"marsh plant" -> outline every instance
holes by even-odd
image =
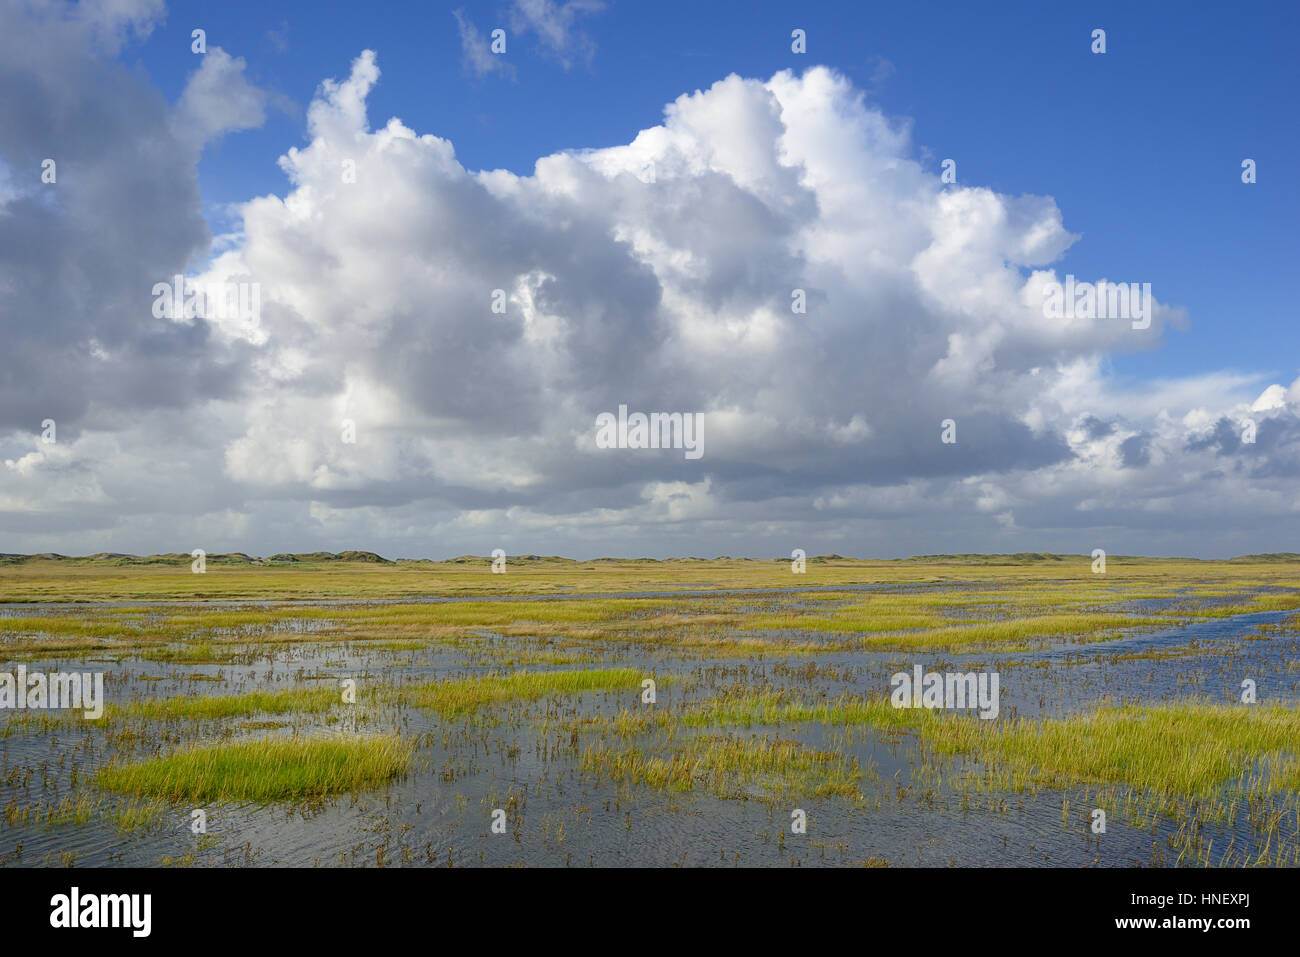
[[[1300,865],[1296,711],[1300,653],[1300,580],[1291,561],[1185,562],[1106,556],[1105,574],[1094,573],[1092,556],[933,557],[924,561],[866,562],[801,552],[768,560],[578,561],[518,555],[502,575],[486,555],[445,562],[387,562],[377,556],[289,556],[274,560],[207,553],[205,575],[191,574],[191,557],[0,560],[0,597],[24,601],[0,613],[0,642],[14,663],[13,692],[41,674],[61,698],[76,685],[48,675],[81,675],[83,709],[9,708],[0,713],[0,799],[8,836],[0,865],[139,862],[171,866],[618,863],[1026,863],[1198,865]],[[969,839],[996,827],[1006,843]],[[101,719],[86,722],[86,687]],[[805,812],[799,833],[791,830],[791,807]]]

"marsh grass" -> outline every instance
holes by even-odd
[[[155,662],[168,662],[198,664],[222,664],[234,657],[231,651],[218,651],[210,641],[181,643],[156,647],[148,647],[138,651],[138,656],[141,660]]]
[[[218,563],[210,556],[208,575],[192,576],[187,555],[143,563],[29,559],[0,564],[0,601],[285,600],[395,598],[432,595],[532,595],[663,590],[687,585],[700,590],[764,586],[783,588],[792,585],[789,562],[736,559],[650,561],[545,559],[522,562],[511,558],[509,575],[492,575],[488,557],[440,562],[404,561],[388,564],[341,561],[255,565]],[[1092,575],[1089,555],[1068,556],[927,556],[903,561],[809,558],[805,583],[830,586],[872,583],[950,583],[959,590],[961,582],[1020,583],[1026,587],[1071,585],[1161,592],[1173,585],[1214,588],[1237,581],[1249,589],[1263,584],[1297,586],[1296,563],[1269,556],[1228,561],[1206,561],[1109,556],[1106,576]]]
[[[9,661],[30,657],[116,662],[122,704],[109,706],[105,729],[65,714],[17,712],[0,718],[0,736],[55,735],[73,767],[9,756],[1,769],[9,785],[50,788],[44,798],[12,801],[5,814],[20,826],[75,827],[96,819],[130,832],[172,819],[177,801],[317,801],[323,794],[380,787],[410,767],[448,783],[497,777],[498,744],[511,788],[531,782],[527,735],[557,781],[576,772],[610,780],[621,793],[681,812],[679,793],[771,801],[835,796],[862,808],[864,782],[876,774],[861,748],[885,749],[905,763],[898,800],[987,806],[999,815],[1025,791],[1105,808],[1139,829],[1175,820],[1180,861],[1300,865],[1295,711],[1186,701],[1163,705],[1110,705],[1066,718],[979,720],[972,714],[893,708],[887,699],[840,694],[842,688],[865,688],[863,667],[896,651],[979,652],[997,665],[1047,669],[1036,707],[1053,710],[1051,680],[1079,678],[1080,701],[1118,686],[1137,694],[1162,694],[1166,684],[1110,685],[1105,666],[1094,680],[1071,669],[1072,664],[1129,665],[1118,677],[1144,669],[1185,689],[1211,682],[1182,680],[1195,669],[1173,659],[1201,652],[1182,645],[1108,654],[1104,640],[1136,630],[1260,611],[1288,611],[1287,621],[1241,636],[1279,641],[1277,646],[1206,640],[1205,653],[1255,654],[1289,676],[1300,670],[1288,633],[1300,630],[1300,567],[1293,561],[1200,562],[1110,558],[1106,575],[1093,575],[1088,557],[940,557],[896,562],[809,559],[807,575],[791,576],[788,562],[743,561],[511,562],[509,576],[492,575],[487,561],[375,565],[345,562],[254,567],[209,562],[208,575],[192,576],[185,561],[128,567],[46,562],[0,565],[0,601],[157,601],[175,604],[25,608],[0,619],[0,650]],[[304,729],[351,720],[331,672],[366,668],[364,721],[388,732],[412,722],[429,751],[343,757],[318,753]],[[673,681],[681,684],[653,709],[639,704],[640,680]],[[1095,643],[1073,655],[1000,654],[1075,643]],[[1238,844],[1212,844],[1206,821],[1230,829]],[[275,669],[199,668],[200,663],[252,665],[265,660]],[[31,742],[6,742],[5,755],[22,756]],[[175,668],[132,669],[139,661],[175,663]],[[872,801],[895,799],[883,785],[869,790]],[[441,721],[404,710],[429,708]]]
[[[1084,714],[1061,718],[986,721],[936,710],[894,708],[888,699],[851,697],[808,703],[786,693],[723,696],[703,703],[684,714],[683,723],[690,726],[774,726],[811,721],[829,726],[867,725],[882,729],[906,729],[914,732],[933,755],[970,757],[979,763],[983,787],[1013,790],[1080,785],[1124,785],[1143,790],[1156,797],[1209,799],[1226,791],[1256,795],[1300,791],[1300,706],[1219,704],[1197,699],[1157,705],[1105,705]]]
[[[1300,740],[1300,709],[1275,705],[1224,705],[1201,701],[1186,701],[1168,704],[1107,706],[1079,716],[1038,721],[1023,718],[987,727],[978,722],[945,721],[928,723],[922,732],[936,753],[970,755],[999,767],[999,777],[1006,786],[1019,790],[1032,785],[1125,784],[1162,796],[1208,799],[1227,790],[1240,793],[1265,794],[1300,790],[1300,765],[1296,761]]]
[[[445,717],[457,717],[476,713],[491,705],[516,700],[529,700],[551,695],[639,688],[644,675],[635,669],[598,669],[516,673],[454,680],[403,688],[400,692],[402,698],[412,704],[433,710]]]
[[[1096,642],[1139,628],[1168,624],[1165,620],[1151,617],[1115,614],[1093,614],[1082,613],[1034,616],[973,624],[953,625],[916,632],[901,636],[880,635],[862,638],[863,647],[924,650],[973,651],[997,648],[1006,651],[1023,651],[1042,646],[1052,639],[1068,638],[1077,641]]]
[[[1210,605],[1193,602],[1182,602],[1176,609],[1169,611],[1170,616],[1187,615],[1200,619],[1222,618],[1268,611],[1287,611],[1300,608],[1300,594],[1290,593],[1266,593],[1251,597],[1247,600]]]
[[[758,616],[745,622],[745,626],[761,629],[793,629],[835,632],[890,632],[907,631],[939,627],[945,624],[945,619],[938,615],[909,612],[879,612],[862,609],[848,609],[828,615],[804,615],[789,613]]]
[[[937,556],[924,560],[887,562],[840,559],[810,561],[808,576],[790,577],[787,564],[740,560],[662,562],[529,560],[502,577],[468,559],[445,563],[302,562],[280,565],[215,564],[207,576],[190,576],[187,565],[165,557],[149,563],[27,561],[0,565],[0,599],[186,598],[185,603],[105,607],[0,616],[0,645],[12,660],[34,655],[134,651],[146,660],[249,663],[254,653],[273,654],[295,642],[363,641],[385,643],[394,651],[419,651],[419,644],[461,640],[467,631],[489,629],[502,639],[561,637],[603,644],[643,645],[742,656],[750,652],[811,653],[840,650],[1027,650],[1060,640],[1099,641],[1136,628],[1250,612],[1300,608],[1300,581],[1291,562],[1201,562],[1111,558],[1106,576],[1093,575],[1084,557],[999,556],[971,558]],[[836,586],[942,584],[940,588],[902,588],[863,595]],[[1175,600],[1154,614],[1134,615],[1131,603],[1142,598]],[[673,598],[622,595],[618,592],[676,590]],[[447,602],[404,601],[414,593],[456,598]],[[300,599],[342,597],[356,602],[326,605]],[[204,607],[205,596],[246,604]],[[825,634],[801,644],[788,636],[800,632]],[[715,593],[724,588],[745,589],[745,594]],[[513,600],[478,600],[481,594]],[[366,603],[383,594],[393,601]],[[834,591],[797,590],[803,585]],[[252,604],[270,595],[271,605]]]
[[[380,736],[360,738],[303,738],[267,739],[178,751],[166,757],[131,763],[107,765],[96,773],[95,782],[101,789],[178,802],[269,802],[292,801],[379,788],[407,771],[413,747],[394,737]]]
[[[911,711],[891,707],[889,700],[845,696],[837,699],[814,702],[804,702],[788,692],[762,692],[719,696],[697,705],[682,716],[682,723],[689,727],[750,727],[756,725],[779,727],[783,725],[809,722],[827,725],[869,725],[877,727],[915,727],[918,722]]]
[[[203,720],[253,716],[261,714],[322,713],[341,703],[341,694],[333,689],[321,688],[317,689],[288,689],[276,691],[254,691],[236,695],[190,696],[145,699],[121,705],[109,705],[106,714],[107,719],[139,718],[158,721],[175,720]]]
[[[584,749],[579,760],[582,771],[621,785],[688,792],[699,789],[726,800],[757,798],[772,801],[795,797],[820,798],[833,796],[860,801],[863,772],[856,759],[838,752],[813,750],[796,741],[750,739],[728,736],[693,739],[662,754],[644,752],[641,747],[613,747],[598,745]]]
[[[997,649],[1008,651],[1032,650],[1058,639],[1097,642],[1141,627],[1168,627],[1170,618],[1162,615],[1139,615],[1093,610],[1101,604],[1095,591],[1076,587],[1069,589],[1045,589],[1048,594],[1029,597],[1010,592],[986,590],[884,596],[814,613],[795,608],[766,614],[743,616],[738,623],[747,628],[857,634],[850,646],[868,650],[937,650],[959,652]],[[1054,609],[1052,614],[1040,613],[1047,608]]]

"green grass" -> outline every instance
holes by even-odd
[[[789,562],[737,559],[651,561],[647,560],[510,560],[507,575],[492,575],[488,557],[440,562],[408,561],[386,564],[358,561],[299,562],[280,565],[222,564],[210,555],[207,574],[192,575],[187,554],[144,564],[44,559],[0,560],[0,601],[104,601],[238,599],[307,600],[315,598],[400,598],[405,596],[585,593],[652,590],[682,586],[711,588],[951,581],[955,579],[1033,585],[1072,579],[1081,587],[1162,588],[1171,583],[1196,585],[1208,579],[1296,586],[1296,560],[1269,555],[1227,562],[1109,556],[1106,575],[1092,575],[1088,555],[1058,556],[1047,562],[1036,556],[931,556],[911,560],[809,559],[806,576],[791,575]]]
[[[695,727],[749,727],[754,725],[779,726],[787,724],[812,722],[829,726],[846,725],[869,725],[879,727],[915,727],[916,720],[911,709],[895,709],[888,700],[847,697],[812,703],[803,702],[786,693],[767,692],[758,694],[725,696],[707,701],[686,712],[682,719],[684,725]]]
[[[1164,796],[1206,799],[1233,787],[1259,795],[1300,790],[1300,707],[1275,705],[1226,705],[1197,700],[1155,705],[1104,706],[1084,714],[1062,718],[986,721],[929,709],[895,709],[888,700],[845,697],[811,704],[781,693],[725,696],[705,702],[684,714],[684,725],[717,727],[786,724],[812,722],[832,726],[860,725],[914,731],[927,749],[935,755],[972,757],[991,772],[987,785],[1015,790],[1041,786],[1124,785]]]
[[[863,639],[863,646],[874,647],[958,651],[972,651],[995,648],[1006,651],[1031,649],[1051,639],[1069,638],[1081,641],[1098,641],[1136,628],[1168,624],[1164,619],[1129,615],[1076,613],[1072,614],[1043,615],[938,628],[897,636],[882,635]]]
[[[937,753],[975,755],[980,761],[997,763],[1007,784],[1018,789],[1030,785],[1123,784],[1158,794],[1207,799],[1233,786],[1258,794],[1300,790],[1300,707],[1223,705],[1200,701],[1187,701],[1164,705],[1104,707],[1080,716],[1040,721],[1021,719],[1005,724],[951,721],[931,722],[923,732]]]
[[[581,753],[580,766],[583,771],[618,784],[687,792],[700,789],[722,798],[741,799],[756,797],[771,800],[796,797],[805,799],[835,796],[856,800],[861,799],[862,770],[855,759],[836,752],[816,751],[797,742],[724,737],[693,739],[663,754],[648,754],[639,747],[592,746]]]
[[[1300,608],[1300,593],[1251,594],[1264,587],[1300,588],[1300,572],[1291,561],[1200,562],[1111,557],[1106,575],[1093,575],[1088,557],[1024,555],[891,561],[841,559],[810,560],[806,575],[791,575],[788,563],[750,560],[614,561],[519,560],[506,575],[492,575],[487,560],[428,562],[315,561],[259,566],[239,560],[212,562],[207,575],[193,575],[177,555],[137,563],[119,559],[59,561],[13,560],[0,561],[0,601],[177,599],[179,603],[78,609],[0,619],[0,644],[12,660],[45,654],[136,651],[144,660],[217,663],[275,654],[284,642],[381,641],[394,651],[409,651],[489,630],[504,639],[527,637],[669,647],[739,657],[768,650],[797,654],[841,650],[1023,650],[1062,640],[1100,641],[1137,628],[1247,612]],[[1123,603],[1146,596],[1176,599],[1177,604],[1153,614],[1129,614]],[[863,595],[841,585],[939,583],[939,590],[903,589]],[[679,597],[647,599],[618,592],[682,589]],[[204,606],[208,597],[240,602],[270,598],[272,605]],[[460,600],[434,603],[404,600],[413,595],[446,595]],[[313,598],[353,598],[355,603],[323,606]],[[717,596],[715,589],[756,589],[756,594]],[[803,646],[779,632],[810,633]],[[503,602],[478,599],[504,594],[529,600]],[[831,587],[833,593],[799,592],[800,587]],[[393,603],[365,604],[376,596],[398,599]],[[1212,607],[1213,596],[1225,596],[1232,604]]]
[[[187,642],[174,646],[152,647],[146,648],[139,652],[139,657],[146,661],[186,663],[220,663],[226,655],[216,651],[210,642],[201,641],[199,642]]]
[[[199,697],[185,696],[139,700],[123,705],[109,705],[106,716],[111,720],[118,718],[142,718],[148,720],[196,720],[247,717],[259,714],[322,713],[341,703],[341,691],[323,688],[319,689],[290,689],[278,691],[256,691],[235,695],[203,696]]]
[[[767,629],[792,629],[837,632],[882,632],[905,631],[937,627],[945,624],[945,619],[938,615],[912,612],[880,611],[857,607],[837,611],[832,614],[799,614],[791,612],[757,616],[744,623],[748,627]]]
[[[1292,610],[1300,607],[1300,594],[1288,593],[1283,594],[1267,593],[1255,596],[1246,601],[1223,604],[1216,606],[1205,606],[1198,604],[1187,607],[1181,607],[1170,613],[1174,615],[1189,614],[1197,618],[1221,618],[1268,611]]]
[[[448,681],[402,689],[402,696],[415,705],[431,709],[446,717],[455,717],[475,713],[488,706],[509,701],[534,699],[548,695],[639,688],[644,676],[641,672],[631,669],[603,669],[536,672],[521,672],[503,676],[492,676]]]
[[[172,801],[200,803],[285,801],[375,789],[406,772],[411,755],[411,746],[393,737],[307,738],[271,739],[183,750],[162,758],[103,767],[95,776],[96,785],[107,790]]]

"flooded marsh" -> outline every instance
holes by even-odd
[[[0,563],[0,641],[7,674],[102,674],[104,707],[99,718],[0,686],[0,864],[7,866],[881,866],[1297,866],[1300,855],[1300,564],[1286,560],[1183,561],[1111,558],[1104,575],[1076,556],[953,557],[889,562],[810,558],[802,575],[785,562],[733,560],[621,561],[511,560],[507,574],[493,574],[487,558],[444,562],[307,561],[264,564],[213,555],[204,574],[191,574],[188,557],[137,562],[52,559]],[[952,692],[952,677],[996,675],[997,716],[987,720]],[[949,676],[947,699],[899,706],[898,675]]]

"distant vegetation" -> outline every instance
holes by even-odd
[[[351,562],[392,565],[410,563],[461,565],[491,563],[490,556],[463,555],[447,559],[389,559],[367,550],[346,550],[341,552],[278,553],[267,557],[251,556],[243,552],[207,554],[205,560],[211,564],[309,564]],[[897,562],[1002,565],[1077,562],[1083,555],[1046,553],[983,554],[975,553],[919,555],[901,559],[851,558],[831,553],[807,558],[807,562]],[[49,552],[32,554],[0,553],[0,565],[15,565],[36,562],[53,562],[120,566],[141,565],[189,565],[193,559],[188,553],[169,553],[141,556],[122,553],[103,552],[85,556],[69,556]],[[1113,555],[1107,556],[1110,561],[1229,561],[1243,563],[1279,563],[1300,562],[1300,553],[1281,552],[1237,556],[1229,559],[1202,559]],[[719,556],[715,558],[683,557],[662,559],[598,557],[585,562],[607,564],[749,562],[771,561],[789,563],[788,555],[765,559]],[[579,564],[584,562],[562,556],[508,555],[509,564]]]
[[[507,574],[494,574],[490,557],[391,561],[368,551],[209,555],[202,575],[187,556],[0,557],[0,643],[12,671],[105,671],[113,676],[100,720],[53,709],[0,712],[0,868],[12,863],[246,863],[555,864],[651,862],[1145,864],[1300,866],[1300,555],[1258,555],[1221,562],[1108,556],[1104,573],[1089,556],[1030,553],[862,561],[829,554],[793,568],[789,559],[588,560],[509,555]],[[964,711],[893,706],[892,675],[934,660],[934,670],[997,673],[1004,698],[992,721]],[[207,804],[226,805],[212,834],[175,826]],[[807,808],[810,841],[785,827],[792,808]],[[499,809],[514,839],[485,837]],[[1092,831],[1094,810],[1108,815],[1111,832]],[[297,825],[328,812],[306,841]],[[670,833],[671,857],[657,857]]]
[[[42,561],[51,561],[67,563],[121,566],[140,565],[189,565],[193,560],[189,553],[171,553],[143,556],[105,552],[86,556],[65,556],[57,553],[23,554],[0,553],[0,565],[11,565]],[[238,564],[255,565],[277,563],[359,562],[385,564],[396,564],[371,551],[348,550],[342,552],[280,553],[267,558],[254,557],[242,552],[207,554],[204,561],[211,564]]]

